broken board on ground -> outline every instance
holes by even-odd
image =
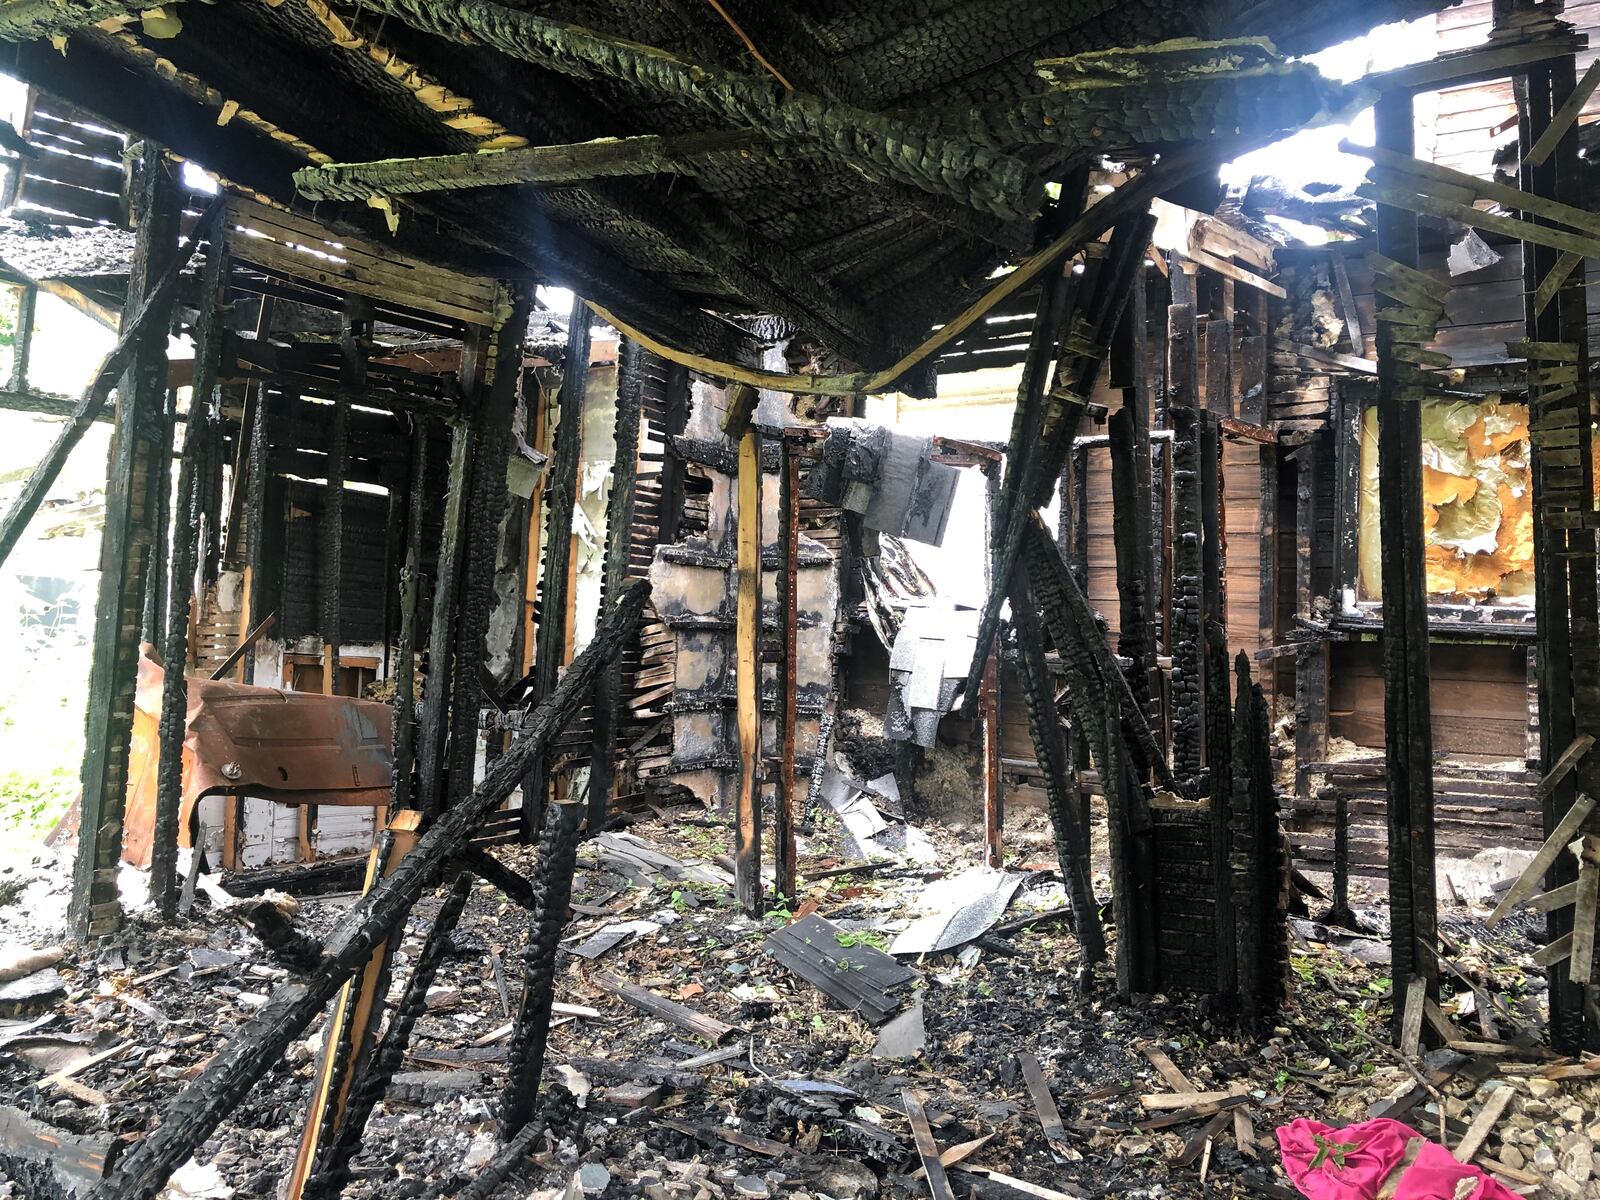
[[[909,986],[920,977],[917,973],[819,916],[812,915],[768,935],[763,948],[777,962],[875,1026],[898,1012],[910,998]]]

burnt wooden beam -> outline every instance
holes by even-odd
[[[546,477],[544,495],[546,512],[544,560],[538,590],[538,622],[533,673],[533,695],[540,698],[553,691],[569,639],[567,616],[573,513],[576,505],[585,389],[590,357],[590,315],[583,299],[574,294],[563,365],[563,376],[558,395],[555,453]],[[523,783],[523,839],[531,842],[539,836],[549,783],[544,763],[535,761]]]
[[[475,453],[475,428],[469,415],[461,415],[452,425],[447,494],[431,604],[428,671],[424,684],[422,711],[417,733],[417,807],[434,816],[442,810],[446,801],[447,763],[451,700],[454,686],[454,646],[461,575],[466,548],[472,461]],[[481,353],[481,331],[468,343],[468,356]]]
[[[1174,304],[1169,308],[1170,396],[1167,418],[1172,429],[1172,514],[1171,623],[1168,644],[1172,661],[1171,684],[1173,765],[1178,776],[1198,786],[1203,771],[1205,715],[1205,656],[1204,651],[1202,443],[1204,436],[1193,369],[1196,332],[1192,304]]]
[[[771,137],[803,139],[829,158],[874,177],[891,179],[934,194],[950,196],[979,211],[1002,217],[1031,216],[1043,205],[1044,182],[1018,159],[963,136],[934,133],[896,117],[867,111],[802,92],[775,90],[768,79],[691,61],[659,49],[639,45],[488,0],[465,0],[447,7],[416,0],[373,0],[373,7],[416,28],[445,37],[469,36],[502,53],[578,79],[607,79],[710,111],[734,126],[757,129]]]
[[[795,837],[797,688],[796,677],[800,519],[800,446],[788,430],[779,440],[780,456],[778,483],[776,601],[779,641],[777,655],[775,732],[778,754],[774,799],[774,889],[783,902],[792,907],[797,896],[796,845]],[[823,752],[820,748],[812,769],[817,776],[822,775]]]
[[[297,192],[311,200],[366,201],[369,196],[394,196],[449,190],[523,184],[568,184],[604,177],[696,173],[700,158],[736,154],[762,146],[765,142],[756,132],[734,130],[666,136],[650,135],[600,139],[567,145],[549,145],[413,158],[386,159],[362,163],[332,163],[303,167],[294,173]]]
[[[602,620],[627,579],[632,538],[644,389],[644,352],[637,342],[624,338],[619,348],[613,445],[614,453],[608,502],[599,615]],[[590,835],[598,832],[606,820],[616,775],[617,734],[622,698],[622,669],[618,662],[600,674],[591,705],[593,721],[587,819]]]
[[[1582,736],[1600,734],[1600,687],[1596,678],[1600,650],[1596,590],[1596,534],[1593,523],[1592,386],[1583,271],[1573,271],[1549,293],[1548,278],[1560,276],[1556,248],[1523,243],[1527,345],[1514,348],[1528,356],[1530,408],[1535,417],[1531,459],[1537,624],[1538,716],[1541,760],[1551,766],[1560,752]],[[1521,192],[1540,199],[1521,201],[1525,222],[1549,222],[1552,202],[1580,211],[1586,202],[1575,127],[1550,138],[1557,113],[1576,92],[1574,59],[1566,56],[1544,67],[1532,69],[1515,81],[1521,146],[1551,143],[1548,157],[1524,159],[1519,176]],[[1600,1021],[1593,1012],[1593,994],[1572,981],[1571,961],[1558,961],[1547,966],[1552,1044],[1566,1052],[1600,1048]],[[1547,836],[1572,818],[1579,790],[1569,775],[1542,792],[1543,824]],[[1577,861],[1563,853],[1545,875],[1545,887],[1552,891],[1576,880]],[[1557,907],[1546,916],[1548,937],[1555,943],[1573,931],[1573,909]],[[1542,377],[1570,373],[1574,384],[1544,382]],[[1600,828],[1591,816],[1584,825],[1592,832]]]
[[[122,922],[117,880],[121,849],[140,631],[141,601],[155,510],[155,492],[168,479],[170,442],[160,443],[167,372],[166,346],[171,317],[171,294],[159,286],[179,257],[178,230],[181,201],[160,147],[146,142],[138,157],[134,184],[139,227],[128,291],[144,305],[156,299],[161,305],[130,341],[130,353],[119,389],[118,418],[109,459],[83,761],[79,844],[74,868],[71,913],[77,935],[82,939],[114,932]]]
[[[176,389],[168,388],[152,422],[152,435],[156,443],[154,450],[156,457],[152,519],[152,539],[147,558],[140,641],[159,647],[166,628],[167,574],[170,545],[168,533],[172,508],[170,462],[176,419]]]
[[[1436,920],[1432,741],[1422,499],[1421,405],[1407,393],[1407,366],[1397,358],[1394,323],[1380,322],[1377,329],[1380,508],[1386,775],[1388,801],[1389,895],[1393,958],[1395,1036],[1400,1036],[1407,988],[1413,977],[1425,980],[1430,994],[1437,998],[1438,978]],[[1377,252],[1404,267],[1415,268],[1418,260],[1417,222],[1412,212],[1380,203],[1376,212]],[[1381,95],[1376,108],[1377,144],[1405,155],[1413,150],[1413,104],[1409,94],[1392,92]]]
[[[1107,949],[1092,885],[1092,868],[1088,831],[1082,823],[1076,802],[1079,782],[1067,733],[1056,710],[1053,682],[1045,655],[1043,633],[1035,601],[1027,585],[1026,572],[1019,563],[1012,578],[1011,603],[1019,666],[1027,708],[1029,731],[1044,778],[1047,803],[1060,871],[1071,903],[1074,929],[1087,966],[1103,960]]]
[[[394,758],[392,776],[391,812],[413,807],[417,735],[416,703],[416,641],[422,585],[422,539],[427,499],[427,461],[431,422],[425,417],[417,417],[411,433],[411,453],[407,481],[406,552],[402,572],[398,632],[393,675],[395,683],[393,702]]]
[[[93,1194],[94,1200],[153,1200],[172,1173],[203,1143],[262,1076],[278,1064],[291,1042],[300,1037],[348,978],[403,924],[418,898],[435,882],[496,808],[511,794],[531,761],[546,754],[555,738],[581,708],[601,667],[615,657],[633,634],[649,593],[648,583],[640,582],[630,588],[552,693],[523,722],[521,734],[471,795],[435,821],[401,863],[345,913],[324,940],[322,957],[316,970],[278,986],[256,1013],[172,1102],[156,1130],[125,1153],[113,1175]]]
[[[494,586],[501,528],[508,506],[507,467],[513,444],[513,424],[522,375],[522,348],[534,300],[532,287],[520,285],[497,291],[494,326],[487,331],[480,363],[470,384],[477,395],[471,419],[474,430],[465,533],[466,545],[459,590],[457,619],[450,633],[453,660],[447,755],[447,797],[452,804],[471,791],[478,747],[483,666],[487,651],[486,640],[496,599]]]
[[[223,338],[227,282],[227,258],[220,219],[214,216],[205,231],[208,248],[201,284],[201,309],[195,335],[194,374],[177,478],[171,561],[171,595],[162,651],[164,665],[155,810],[150,857],[150,894],[159,914],[169,921],[175,913],[178,899],[176,872],[182,778],[182,750],[186,732],[189,632],[195,598],[194,582],[200,553],[201,519],[200,493],[202,464],[211,448],[212,424],[219,418],[214,399]]]
[[[745,915],[760,917],[763,908],[760,821],[762,805],[761,739],[762,734],[760,629],[761,623],[761,498],[760,433],[749,423],[758,399],[754,388],[742,383],[733,386],[723,427],[738,446],[736,484],[736,533],[735,710],[740,766],[735,806],[733,853],[736,897]]]

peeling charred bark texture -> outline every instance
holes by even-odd
[[[574,802],[547,805],[533,882],[537,897],[523,959],[524,984],[508,1057],[508,1078],[501,1102],[499,1123],[502,1140],[510,1140],[532,1118],[543,1069],[554,993],[559,942],[568,917],[583,806]]]
[[[1066,731],[1055,708],[1053,683],[1047,663],[1038,612],[1021,563],[1014,572],[1010,596],[1013,626],[1016,634],[1019,667],[1027,708],[1029,729],[1037,759],[1044,772],[1047,803],[1055,841],[1058,862],[1072,908],[1074,928],[1087,966],[1103,960],[1106,946],[1092,887],[1089,839],[1076,804],[1077,778]]]
[[[1198,788],[1203,768],[1204,716],[1203,538],[1202,425],[1198,407],[1197,370],[1197,331],[1192,304],[1176,303],[1169,308],[1169,402],[1167,417],[1174,434],[1172,449],[1172,518],[1173,540],[1171,623],[1169,646],[1172,659],[1171,688],[1173,765],[1178,776]]]
[[[523,876],[507,867],[496,857],[480,847],[472,846],[465,850],[460,857],[462,863],[482,880],[498,889],[509,900],[530,912],[536,909],[540,895]]]
[[[646,48],[486,0],[466,0],[446,8],[416,0],[374,0],[376,8],[423,30],[451,38],[466,34],[503,53],[579,79],[606,78],[657,91],[661,97],[708,109],[733,124],[762,130],[769,138],[801,138],[825,155],[878,178],[887,177],[938,195],[949,195],[975,209],[1003,217],[1032,216],[1044,201],[1043,182],[1018,160],[960,136],[933,136],[896,118],[828,102],[805,92],[776,90],[770,80],[688,61],[658,49]]]
[[[762,148],[765,140],[755,133],[735,130],[665,136],[652,135],[600,139],[585,143],[514,148],[491,154],[470,153],[356,163],[335,163],[301,168],[294,175],[297,192],[309,199],[365,202],[370,195],[388,196],[503,185],[575,183],[605,177],[696,173],[698,158]]]
[[[683,433],[688,421],[690,387],[688,367],[678,363],[668,363],[662,432],[666,447],[660,474],[660,516],[659,545],[671,545],[678,541],[684,501],[685,463],[675,452],[671,439]]]
[[[176,864],[182,777],[182,748],[186,730],[188,641],[195,577],[200,554],[202,477],[212,441],[215,389],[224,329],[222,308],[226,300],[228,271],[222,220],[212,220],[203,231],[209,243],[200,287],[200,311],[195,338],[194,375],[178,471],[172,541],[170,602],[163,644],[164,673],[160,724],[156,800],[150,862],[150,895],[162,918],[170,921],[177,907]]]
[[[1155,859],[1150,812],[1129,743],[1149,738],[1148,728],[1139,734],[1143,719],[1081,593],[1043,525],[1035,515],[1024,548],[1029,586],[1067,671],[1067,696],[1074,729],[1082,736],[1099,771],[1108,814],[1108,834],[1113,884],[1113,913],[1118,932],[1117,975],[1119,994],[1153,990],[1159,982],[1158,935],[1155,904]]]
[[[1414,976],[1427,980],[1429,993],[1436,999],[1438,987],[1431,718],[1421,483],[1421,408],[1415,399],[1405,395],[1403,364],[1394,356],[1393,325],[1380,321],[1377,333],[1381,558],[1390,906],[1395,1037],[1401,1036],[1407,986]],[[1416,216],[1380,203],[1376,216],[1378,253],[1414,269],[1418,258]],[[1408,155],[1413,149],[1413,107],[1409,92],[1382,94],[1375,109],[1378,146]]]
[[[165,262],[135,311],[130,303],[125,310],[134,313],[121,327],[116,344],[104,359],[46,455],[34,469],[0,525],[0,566],[6,561],[48,493],[72,451],[92,424],[103,417],[101,412],[111,392],[153,328],[168,323],[180,273],[192,255],[198,239],[191,240],[187,247]],[[222,208],[220,199],[210,205],[200,224],[210,222]]]
[[[290,1043],[304,1031],[347,979],[363,966],[373,950],[401,926],[417,899],[439,876],[481,826],[485,817],[507,798],[533,758],[542,756],[584,703],[596,674],[632,637],[650,589],[642,581],[631,587],[582,653],[572,662],[555,691],[527,718],[521,735],[471,796],[445,813],[424,835],[410,854],[342,917],[326,939],[319,968],[305,977],[285,982],[172,1103],[156,1130],[125,1155],[114,1175],[92,1193],[95,1200],[152,1200],[172,1173],[208,1137],[262,1075],[278,1063]]]
[[[484,1167],[470,1185],[460,1193],[460,1200],[489,1200],[495,1193],[527,1160],[543,1131],[541,1126],[530,1122],[506,1144],[500,1153]]]
[[[328,1200],[339,1195],[352,1178],[348,1164],[361,1145],[367,1120],[376,1104],[382,1100],[395,1073],[399,1070],[417,1021],[425,1011],[426,996],[450,947],[452,934],[471,892],[473,875],[464,869],[456,876],[418,955],[401,999],[393,1009],[383,1035],[367,1064],[352,1083],[341,1122],[318,1159],[302,1194],[308,1200]]]
[[[643,349],[633,339],[624,339],[619,349],[618,386],[614,432],[614,455],[610,493],[608,497],[606,536],[600,604],[601,620],[627,578],[633,521],[644,385]],[[592,835],[605,824],[616,772],[616,731],[622,680],[621,662],[617,662],[600,674],[591,708],[593,718],[587,825]]]
[[[494,602],[494,580],[502,524],[507,508],[507,462],[512,448],[512,428],[521,374],[521,350],[533,301],[530,287],[521,287],[496,299],[496,326],[489,332],[478,384],[479,399],[473,416],[474,434],[465,534],[466,543],[457,619],[451,632],[453,649],[452,690],[446,790],[449,803],[454,803],[472,791],[478,745],[483,669],[486,653],[486,639]]]
[[[169,465],[170,443],[160,444],[161,410],[166,392],[166,340],[171,318],[170,295],[158,286],[178,254],[178,219],[182,205],[160,148],[147,143],[138,157],[135,191],[139,230],[129,282],[129,298],[162,297],[162,307],[140,331],[119,389],[118,417],[110,454],[82,769],[81,824],[73,881],[72,918],[79,939],[114,932],[122,917],[117,888],[142,608],[141,601],[155,508],[155,491]]]
[[[590,357],[590,316],[582,298],[575,294],[570,318],[562,381],[559,392],[555,452],[545,486],[546,525],[544,560],[540,578],[533,696],[537,699],[552,693],[568,640],[567,616],[572,523],[577,494],[583,398]],[[523,838],[530,842],[536,839],[542,822],[549,781],[545,762],[534,762],[522,785]]]
[[[1541,313],[1533,296],[1555,267],[1557,251],[1524,242],[1525,318],[1529,341],[1568,344],[1567,366],[1576,367],[1576,388],[1535,384],[1529,391],[1535,417],[1532,450],[1540,756],[1546,767],[1581,733],[1600,734],[1600,632],[1597,628],[1596,531],[1584,517],[1592,514],[1593,479],[1591,386],[1584,273],[1574,270]],[[1582,986],[1570,982],[1571,958],[1547,967],[1552,1044],[1565,1052],[1600,1049],[1600,1024]],[[1574,89],[1574,60],[1568,56],[1516,79],[1520,146],[1531,146],[1545,134],[1553,115]],[[1519,183],[1522,191],[1586,208],[1575,123],[1541,165],[1524,165]],[[1543,817],[1547,836],[1558,825],[1576,799],[1577,789],[1571,775],[1545,795]],[[1574,908],[1564,907],[1547,914],[1547,932],[1552,941],[1572,932]],[[1577,879],[1574,858],[1563,853],[1544,880],[1549,889]],[[1530,374],[1559,365],[1529,354]],[[1538,214],[1523,212],[1523,220],[1548,225]],[[1600,831],[1593,817],[1587,831]]]
[[[795,665],[798,621],[797,584],[799,558],[800,461],[789,437],[781,437],[777,527],[779,564],[775,573],[779,642],[776,669],[776,737],[779,759],[774,798],[775,892],[792,905],[797,893],[795,826],[795,808],[797,788],[795,767],[797,704]],[[818,757],[812,769],[815,777],[821,778],[825,753],[819,737]]]
[[[422,529],[426,504],[426,475],[430,419],[419,415],[414,420],[408,481],[405,565],[401,574],[402,590],[394,674],[394,756],[390,814],[413,806],[417,729],[415,702],[415,650],[422,571],[421,558]]]

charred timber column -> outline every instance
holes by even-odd
[[[729,392],[723,427],[726,435],[738,446],[736,576],[736,716],[740,761],[739,787],[736,800],[734,850],[736,898],[746,915],[760,916],[763,904],[760,868],[761,758],[761,658],[760,654],[761,576],[761,506],[760,435],[750,423],[759,399],[755,388],[737,383]]]
[[[391,813],[414,806],[413,774],[417,734],[415,649],[422,575],[421,556],[422,528],[425,513],[428,443],[433,424],[427,417],[417,416],[411,434],[411,454],[408,480],[405,564],[401,574],[401,593],[398,638],[394,663],[394,758],[392,774]]]
[[[462,564],[474,439],[474,423],[468,414],[457,414],[451,426],[451,450],[447,478],[448,489],[434,587],[428,647],[429,669],[424,686],[423,706],[418,734],[418,807],[430,815],[437,815],[444,807],[449,708],[453,678],[452,667],[459,579]]]
[[[538,614],[533,695],[536,701],[553,694],[568,639],[567,615],[572,521],[577,498],[583,400],[590,355],[590,315],[582,298],[575,295],[569,323],[562,382],[559,390],[555,451],[545,490],[547,520],[544,557],[538,593]],[[523,839],[531,843],[539,836],[548,783],[547,765],[541,758],[533,761],[522,783]]]
[[[531,288],[500,289],[479,375],[465,535],[465,548],[456,625],[451,631],[454,661],[448,749],[447,796],[452,804],[472,791],[478,747],[482,666],[494,597],[494,580],[501,528],[507,506],[507,471],[528,317],[532,304]]]
[[[80,939],[112,932],[122,924],[116,877],[121,848],[145,570],[152,535],[155,494],[168,451],[160,442],[161,410],[166,391],[168,311],[150,323],[120,384],[109,464],[82,771],[81,825],[73,885],[72,918]],[[138,232],[124,313],[129,321],[176,253],[181,202],[160,147],[145,142],[136,164],[135,192]]]
[[[1549,248],[1523,243],[1532,458],[1540,755],[1548,769],[1578,735],[1600,733],[1600,692],[1596,679],[1600,650],[1597,646],[1596,551],[1593,498],[1592,413],[1585,270]],[[1574,60],[1569,56],[1517,79],[1520,147],[1531,147],[1541,139],[1574,87]],[[1560,1050],[1600,1049],[1600,1022],[1586,1004],[1584,988],[1570,981],[1570,958],[1548,968],[1552,1042]],[[1567,127],[1552,153],[1538,164],[1524,162],[1519,183],[1524,191],[1581,208],[1586,207],[1576,122]],[[1570,776],[1544,796],[1545,834],[1550,835],[1576,799],[1577,788]],[[1577,879],[1575,859],[1563,852],[1544,880],[1549,890]],[[1573,931],[1574,908],[1564,906],[1549,913],[1546,924],[1551,942]],[[1541,303],[1554,279],[1565,275],[1550,302]],[[1535,213],[1523,212],[1522,219],[1548,225]],[[1600,829],[1591,817],[1588,833]]]
[[[614,452],[611,487],[608,499],[602,586],[597,624],[603,621],[626,583],[633,523],[644,384],[644,350],[634,339],[624,339],[619,349],[618,384],[614,431]],[[615,779],[618,708],[621,702],[622,666],[620,659],[602,670],[597,678],[591,709],[593,719],[587,825],[592,836],[605,822]]]
[[[1409,979],[1427,979],[1429,993],[1437,997],[1435,861],[1429,656],[1423,546],[1420,389],[1405,387],[1403,365],[1395,355],[1391,326],[1380,321],[1377,333],[1381,566],[1389,848],[1389,895],[1392,936],[1395,1033],[1399,1036]],[[1376,209],[1378,253],[1413,269],[1419,260],[1415,215],[1381,203]],[[1381,96],[1376,108],[1377,145],[1405,155],[1413,153],[1413,108],[1410,93],[1390,92]]]
[[[1170,650],[1172,658],[1172,751],[1174,772],[1192,786],[1202,771],[1204,731],[1204,640],[1202,594],[1202,515],[1201,460],[1203,433],[1198,406],[1198,336],[1193,304],[1175,302],[1168,311],[1170,365],[1168,372],[1169,394],[1166,418],[1174,434],[1172,449],[1172,507],[1173,545]]]
[[[212,441],[213,402],[223,335],[223,306],[226,302],[228,271],[224,239],[225,221],[218,219],[202,234],[209,240],[200,293],[200,311],[195,336],[194,374],[177,479],[171,555],[170,603],[163,645],[164,668],[156,804],[152,839],[150,893],[161,917],[170,920],[176,909],[176,858],[181,791],[182,747],[186,728],[188,637],[194,599],[194,580],[200,556],[202,468]]]

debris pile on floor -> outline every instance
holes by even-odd
[[[1446,921],[1453,994],[1424,1014],[1457,1048],[1401,1052],[1389,1047],[1385,942],[1298,921],[1290,1009],[1256,1039],[1201,1002],[1163,995],[1119,1003],[1106,966],[1087,995],[1077,990],[1077,949],[1059,881],[1028,861],[1033,813],[1013,815],[1023,858],[1003,872],[978,865],[980,846],[934,824],[923,830],[943,866],[897,858],[863,861],[840,851],[848,832],[826,816],[802,843],[803,903],[755,921],[738,913],[721,866],[729,831],[695,807],[587,842],[576,883],[538,1119],[545,1135],[499,1197],[700,1199],[927,1196],[931,1169],[957,1194],[998,1198],[1292,1195],[1273,1131],[1303,1117],[1335,1129],[1382,1115],[1405,1124],[1446,1143],[1519,1195],[1600,1196],[1600,1061],[1556,1061],[1527,1037],[1537,981],[1527,919],[1485,930],[1482,909],[1452,909]],[[188,922],[163,930],[141,918],[91,956],[38,944],[1,955],[0,1172],[18,1194],[81,1194],[289,972],[270,958],[219,890],[203,891]],[[504,1079],[527,918],[497,891],[476,886],[403,1067],[372,1120],[346,1196],[395,1199],[457,1194],[499,1151],[491,1109]],[[293,1158],[322,1029],[315,1030],[258,1086],[173,1184],[170,1195],[267,1199]],[[311,936],[326,931],[353,896],[302,896],[292,918]],[[417,951],[438,902],[428,899],[410,920],[396,975]],[[498,851],[513,869],[531,870],[531,849]],[[1362,921],[1381,933],[1381,910],[1357,901]]]

